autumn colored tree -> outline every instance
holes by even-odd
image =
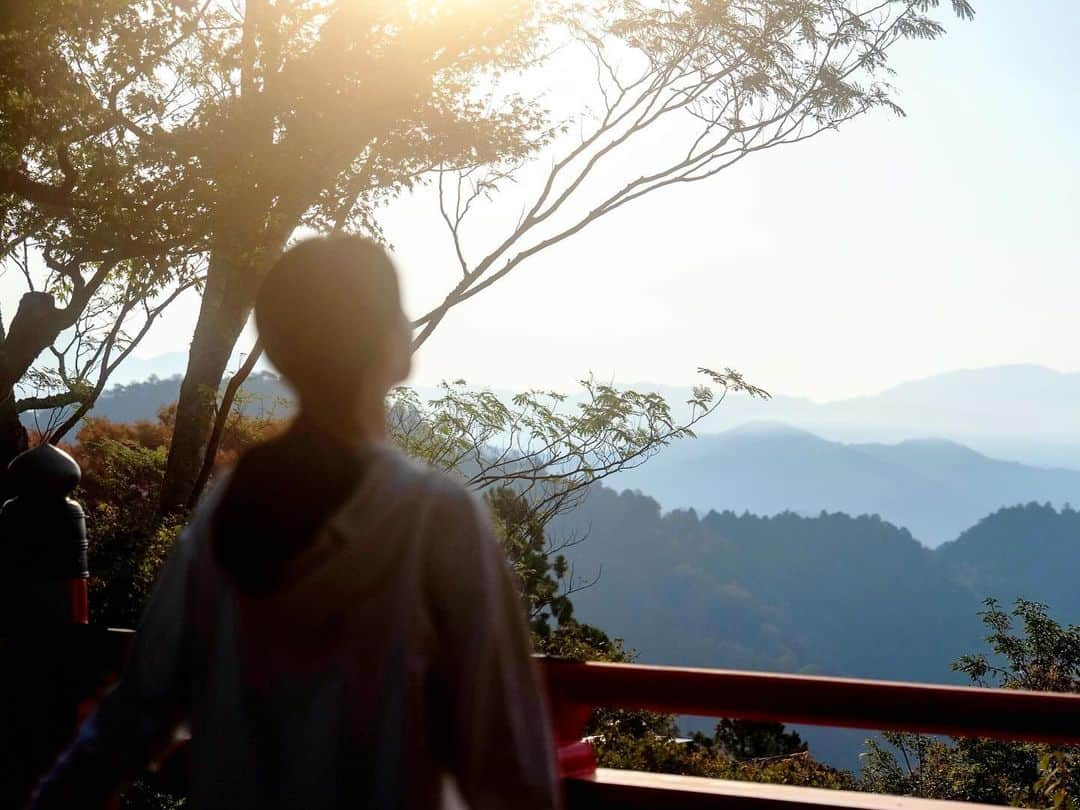
[[[119,423],[96,417],[86,419],[74,442],[61,445],[79,461],[84,475],[76,495],[86,511],[89,538],[90,600],[93,621],[110,626],[134,626],[183,522],[173,517],[159,518],[157,506],[169,446],[175,425],[175,405],[160,409],[157,419]],[[271,412],[261,416],[236,415],[230,421],[217,457],[219,468],[231,464],[240,452],[280,430],[284,423]]]

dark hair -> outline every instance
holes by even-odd
[[[268,357],[297,390],[301,397],[345,399],[358,390],[390,331],[398,327],[402,314],[395,270],[386,252],[371,240],[350,236],[308,239],[285,252],[270,270],[255,302],[255,319]],[[339,438],[298,422],[284,434],[247,451],[238,462],[215,513],[215,557],[240,591],[259,594],[279,585],[289,561],[316,539],[323,524],[350,496],[367,468],[363,452]]]
[[[380,351],[388,333],[402,318],[399,288],[395,269],[385,250],[371,240],[355,236],[337,236],[308,239],[287,250],[271,268],[254,302],[256,323],[267,357],[296,388],[301,395],[336,395],[354,390]]]
[[[291,560],[316,540],[323,525],[352,495],[366,471],[366,453],[336,437],[298,424],[284,434],[248,450],[236,465],[214,514],[214,552],[216,560],[237,588],[244,593],[263,593],[279,585]]]

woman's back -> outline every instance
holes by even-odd
[[[180,714],[188,716],[192,735],[190,801],[194,808],[297,807],[435,807],[445,775],[454,777],[469,807],[553,807],[557,793],[547,716],[527,649],[528,640],[516,594],[497,543],[477,502],[455,482],[413,463],[387,445],[367,446],[356,489],[318,530],[316,538],[282,565],[274,585],[254,593],[238,587],[215,555],[215,542],[228,543],[216,516],[229,514],[229,480],[207,498],[181,540],[139,630],[128,672],[67,758],[105,747],[129,762],[152,750]],[[68,761],[42,796],[62,795],[64,775],[85,770],[77,761]]]

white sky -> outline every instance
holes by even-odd
[[[935,43],[907,43],[894,60],[906,120],[881,112],[806,144],[764,152],[702,185],[662,191],[591,226],[568,242],[529,261],[497,285],[454,311],[418,356],[413,381],[421,385],[456,377],[501,388],[568,387],[588,372],[620,381],[690,382],[697,366],[733,366],[770,391],[825,400],[879,391],[898,382],[952,369],[1024,362],[1070,371],[1080,369],[1080,336],[1076,313],[1080,292],[1080,162],[1077,145],[1080,62],[1074,34],[1080,27],[1080,5],[1066,0],[976,0],[976,22],[949,21],[949,36]],[[429,191],[390,207],[383,218],[405,280],[407,302],[415,313],[455,275],[453,255]],[[140,352],[143,358],[187,348],[196,302],[190,300],[147,339]],[[499,238],[498,211],[471,232],[478,250]]]

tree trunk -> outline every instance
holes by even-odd
[[[187,504],[189,508],[193,508],[200,497],[213,471],[214,461],[221,443],[232,406],[241,387],[262,355],[261,338],[254,345],[243,364],[230,379],[223,392],[203,456],[203,462],[192,491],[189,496]]]
[[[22,424],[16,406],[15,392],[13,388],[9,388],[0,393],[0,502],[12,497],[13,493],[6,474],[8,464],[16,456],[28,448],[29,444],[28,432]]]
[[[11,487],[6,475],[7,466],[14,457],[28,448],[29,444],[28,434],[19,417],[16,399],[15,385],[28,368],[28,364],[21,364],[26,348],[13,352],[17,347],[12,344],[1,320],[0,323],[0,502],[12,496]],[[11,324],[17,337],[25,334],[23,327],[16,328],[21,313],[24,320],[31,311],[41,310],[39,298],[29,302],[25,295]],[[48,308],[52,309],[51,295],[48,302]],[[36,358],[36,352],[29,362]],[[19,357],[11,357],[14,352]]]
[[[191,343],[188,363],[177,406],[175,426],[168,457],[161,495],[161,513],[166,514],[184,510],[197,480],[216,407],[217,394],[227,365],[237,340],[245,325],[253,302],[253,274],[249,268],[222,266],[230,261],[223,257],[213,257],[198,319]]]
[[[299,225],[300,217],[328,179],[318,176],[306,186],[298,186],[271,205],[270,198],[239,200],[232,206],[224,206],[225,217],[215,230],[221,237],[212,250],[198,319],[190,347],[188,364],[178,401],[175,426],[162,487],[160,513],[164,515],[185,510],[195,490],[214,419],[217,397],[228,361],[252,309],[258,288],[270,267],[281,254],[288,239]]]

